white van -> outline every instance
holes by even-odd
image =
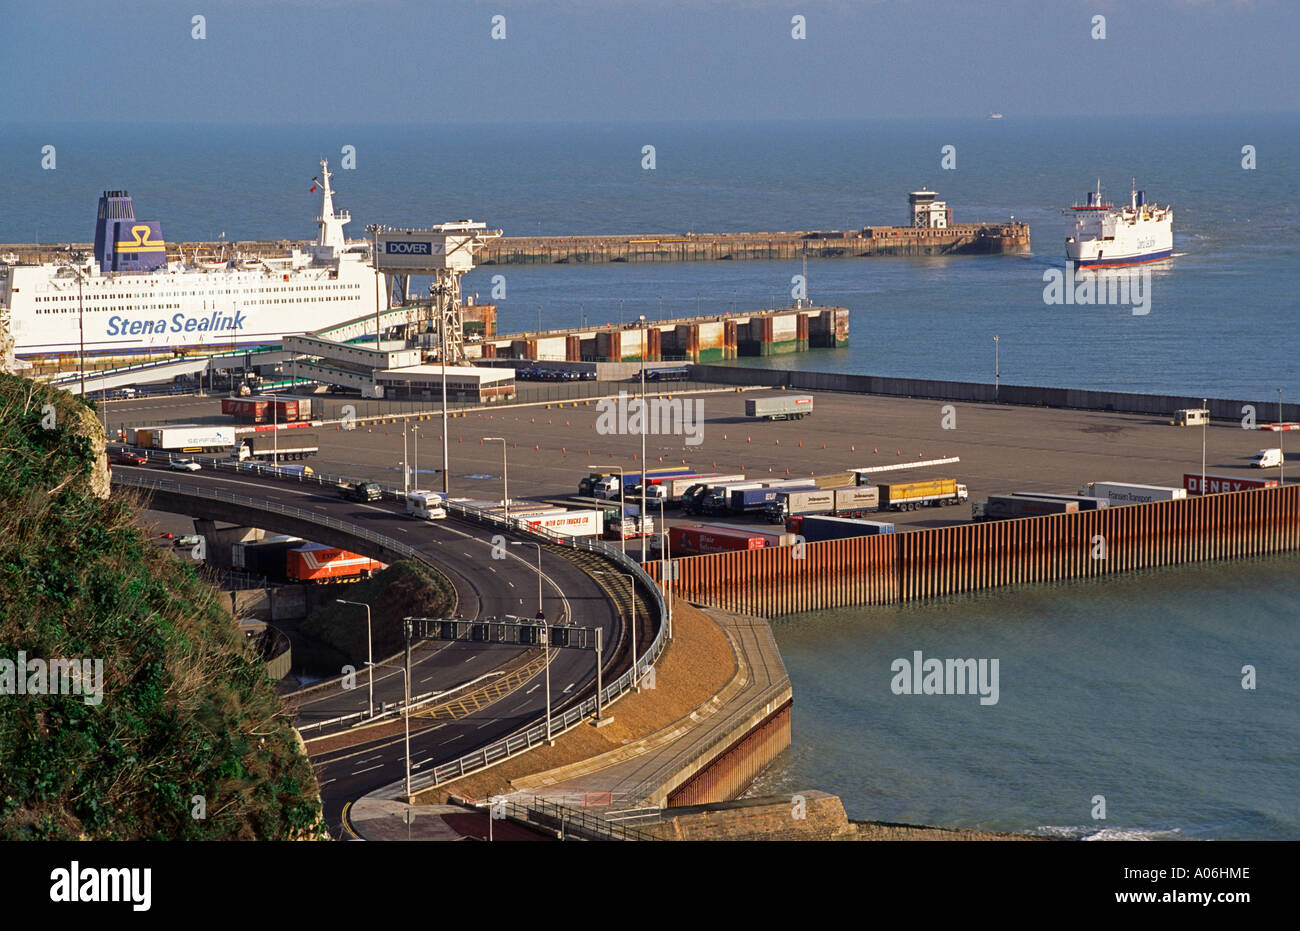
[[[1257,468],[1269,468],[1280,467],[1283,463],[1283,454],[1280,448],[1260,449],[1250,461],[1250,465]]]

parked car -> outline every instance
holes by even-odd
[[[197,462],[191,459],[179,459],[172,461],[170,466],[173,470],[186,471],[192,472],[201,470],[201,465]]]

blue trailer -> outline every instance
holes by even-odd
[[[735,489],[731,491],[729,501],[729,513],[737,514],[765,510],[769,502],[774,501],[779,494],[797,490],[817,490],[815,485],[806,486],[753,488]]]
[[[895,525],[891,523],[829,516],[808,515],[802,518],[800,532],[806,542],[816,542],[865,536],[895,533]]]

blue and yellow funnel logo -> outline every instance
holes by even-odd
[[[114,245],[114,251],[118,253],[165,253],[165,243],[160,239],[152,238],[152,233],[157,232],[161,236],[160,230],[152,229],[150,224],[135,224],[130,227],[131,240],[118,240]]]

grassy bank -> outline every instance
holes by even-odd
[[[14,377],[0,375],[0,694],[0,769],[0,838],[191,839],[280,839],[318,836],[321,806],[314,776],[271,682],[236,630],[215,591],[197,578],[191,566],[154,547],[134,525],[138,502],[125,495],[104,499],[103,439],[94,410],[76,397]],[[21,652],[29,659],[78,658],[102,664],[102,701],[80,694],[14,694],[15,666],[6,688],[4,660],[16,663]]]

